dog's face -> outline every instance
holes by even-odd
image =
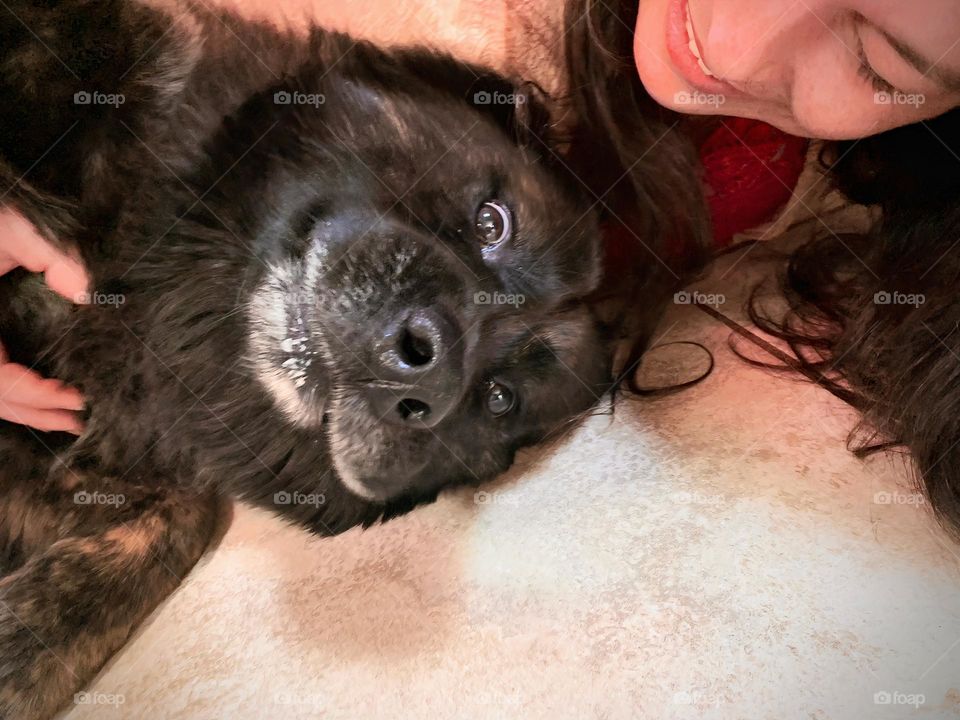
[[[522,145],[489,108],[428,88],[398,92],[348,81],[326,85],[323,105],[287,106],[278,144],[265,154],[263,201],[269,212],[251,210],[260,258],[268,269],[260,275],[248,315],[251,365],[287,422],[312,432],[327,445],[338,477],[354,494],[377,501],[435,490],[443,484],[486,480],[507,469],[517,448],[540,441],[589,408],[610,384],[609,354],[592,313],[579,301],[596,287],[599,274],[598,222],[588,206],[548,167],[539,148]],[[310,86],[290,87],[291,95]]]

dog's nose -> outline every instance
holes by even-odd
[[[448,314],[436,308],[422,308],[406,314],[399,320],[389,325],[376,352],[377,367],[371,368],[377,375],[376,380],[368,385],[368,398],[375,413],[386,422],[431,427],[437,424],[455,408],[462,395],[464,361],[459,326]]]

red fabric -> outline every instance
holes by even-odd
[[[763,122],[738,118],[725,118],[700,146],[700,155],[704,170],[703,180],[713,224],[715,249],[720,249],[729,245],[734,235],[772,220],[790,198],[805,164],[808,140],[789,135]],[[611,223],[604,229],[606,250],[605,265],[609,277],[628,271],[639,262],[650,262],[649,255],[629,230],[618,223]],[[684,249],[677,246],[662,249],[671,257],[661,258],[670,265]]]
[[[808,141],[785,133],[763,122],[739,118],[726,118],[700,146],[700,155],[704,170],[704,181],[713,224],[715,245],[718,249],[727,246],[735,234],[772,220],[790,198],[804,167]]]

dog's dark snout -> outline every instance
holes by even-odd
[[[464,361],[459,324],[445,311],[435,308],[421,308],[408,313],[387,327],[377,356],[378,367],[372,368],[378,375],[377,380],[369,385],[368,394],[373,410],[386,422],[433,427],[454,409],[462,394]]]

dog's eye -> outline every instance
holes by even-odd
[[[478,237],[485,247],[494,247],[509,237],[512,232],[512,224],[511,215],[507,207],[495,201],[491,201],[483,204],[478,210],[476,220],[476,228]]]
[[[509,388],[502,384],[497,382],[491,382],[487,389],[486,402],[487,410],[496,417],[504,415],[512,410],[516,403],[515,397],[513,393]]]

